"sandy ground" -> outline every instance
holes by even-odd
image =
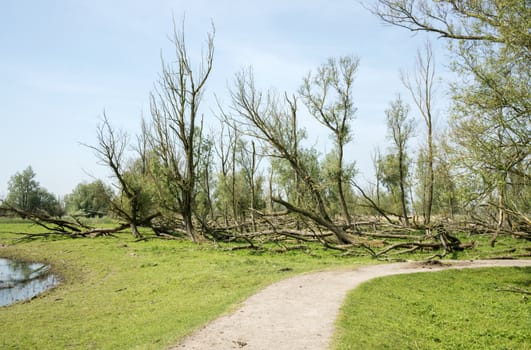
[[[418,272],[435,271],[446,269],[472,268],[502,266],[531,266],[531,260],[488,260],[486,261],[445,261],[441,264],[433,264],[425,265],[413,262],[388,264],[362,267],[351,270],[328,271],[305,274],[284,280],[269,286],[249,298],[231,314],[220,317],[186,338],[182,342],[170,349],[228,349],[271,350],[328,349],[334,332],[334,324],[344,299],[349,291],[366,281],[377,277]]]

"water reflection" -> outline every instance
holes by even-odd
[[[18,301],[29,299],[58,284],[59,281],[57,277],[49,273],[49,266],[39,263],[28,263],[0,258],[0,307],[11,304]]]

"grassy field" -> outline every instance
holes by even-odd
[[[209,244],[197,245],[185,242],[155,240],[134,243],[130,235],[124,234],[115,238],[39,240],[11,245],[15,236],[6,232],[40,232],[40,229],[21,223],[3,224],[0,228],[0,245],[0,256],[40,261],[50,263],[64,281],[59,287],[27,303],[21,303],[0,309],[0,349],[163,349],[210,320],[231,309],[246,297],[263,287],[285,277],[307,271],[369,262],[338,257],[336,252],[314,249],[311,255],[299,251],[282,254],[259,253],[245,250],[232,252],[219,250]]]
[[[206,322],[232,309],[246,297],[274,281],[307,271],[371,263],[376,263],[368,258],[338,256],[337,252],[315,246],[310,254],[296,251],[281,254],[246,250],[224,251],[209,244],[196,245],[186,242],[153,240],[136,242],[126,233],[113,237],[90,239],[43,239],[14,243],[18,235],[9,232],[42,232],[40,228],[18,222],[0,222],[0,256],[50,263],[62,279],[62,285],[28,302],[0,308],[0,349],[164,349]],[[345,306],[339,326],[340,331],[335,344],[338,349],[416,349],[469,349],[461,344],[484,337],[491,348],[526,349],[524,339],[530,339],[531,319],[529,302],[518,294],[496,291],[494,287],[507,284],[524,285],[531,279],[529,269],[494,269],[482,271],[449,271],[441,273],[391,277],[368,283],[354,292]],[[502,241],[494,250],[485,242],[478,244],[479,249],[468,251],[453,258],[477,258],[490,255],[511,243]],[[479,310],[486,310],[502,321],[483,326],[486,316],[475,317]],[[419,254],[405,258],[426,258]],[[421,344],[411,340],[427,340]],[[398,309],[396,303],[407,309]],[[368,309],[362,312],[361,304]],[[371,338],[377,343],[367,343]]]
[[[334,346],[335,350],[372,349],[481,349],[531,349],[531,296],[499,290],[515,288],[531,290],[531,268],[491,268],[484,269],[446,271],[386,277],[369,281],[350,293],[346,302],[342,309]]]

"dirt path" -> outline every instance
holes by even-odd
[[[328,349],[334,330],[334,324],[346,294],[363,282],[377,277],[418,272],[437,271],[450,268],[454,269],[505,266],[531,266],[531,260],[489,260],[487,261],[446,261],[442,264],[434,265],[423,265],[419,263],[399,263],[362,267],[350,270],[326,271],[301,275],[281,281],[269,286],[249,298],[232,314],[220,317],[188,337],[171,349],[228,349],[271,350]]]

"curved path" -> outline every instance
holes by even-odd
[[[439,264],[424,264],[416,262],[400,263],[367,266],[349,270],[325,271],[305,274],[283,280],[267,287],[249,298],[231,314],[220,317],[186,338],[172,349],[239,349],[260,350],[327,349],[334,333],[334,324],[346,294],[361,283],[374,278],[383,276],[450,269],[510,266],[531,266],[531,260],[479,260],[475,261],[445,261]]]

